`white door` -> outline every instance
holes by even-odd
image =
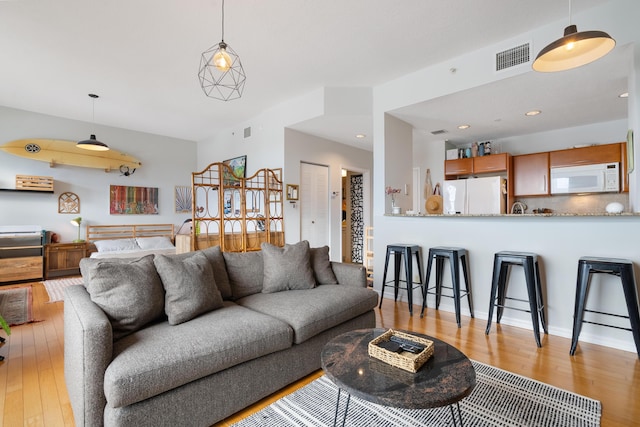
[[[301,163],[300,203],[301,239],[309,241],[311,247],[315,247],[330,246],[329,209],[329,171],[327,166],[305,163]]]

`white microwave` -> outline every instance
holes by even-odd
[[[602,163],[589,165],[551,168],[551,194],[587,193],[610,192],[620,192],[620,182],[619,163]]]

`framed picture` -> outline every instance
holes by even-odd
[[[135,214],[159,214],[158,205],[158,187],[136,187],[130,186],[110,185],[110,214],[126,215]]]
[[[226,169],[228,168],[223,168],[223,178],[225,186],[233,185],[238,182],[238,178],[246,178],[246,161],[247,155],[241,156],[226,160],[223,163],[229,166],[232,172],[232,174]]]
[[[287,200],[298,200],[298,197],[299,185],[287,184],[286,189],[286,194]]]
[[[175,213],[192,213],[192,203],[193,199],[192,194],[192,190],[190,186],[175,186]]]
[[[58,213],[66,213],[75,214],[80,213],[80,200],[78,196],[74,193],[70,192],[65,192],[60,195],[58,201]]]

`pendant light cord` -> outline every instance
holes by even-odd
[[[224,5],[225,1],[223,0],[222,1],[222,40],[224,43]]]

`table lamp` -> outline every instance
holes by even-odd
[[[84,240],[80,238],[81,227],[80,229],[80,227],[82,222],[82,218],[81,217],[77,217],[70,221],[72,225],[73,225],[78,228],[78,238],[72,242],[76,243],[80,243],[84,242]]]

